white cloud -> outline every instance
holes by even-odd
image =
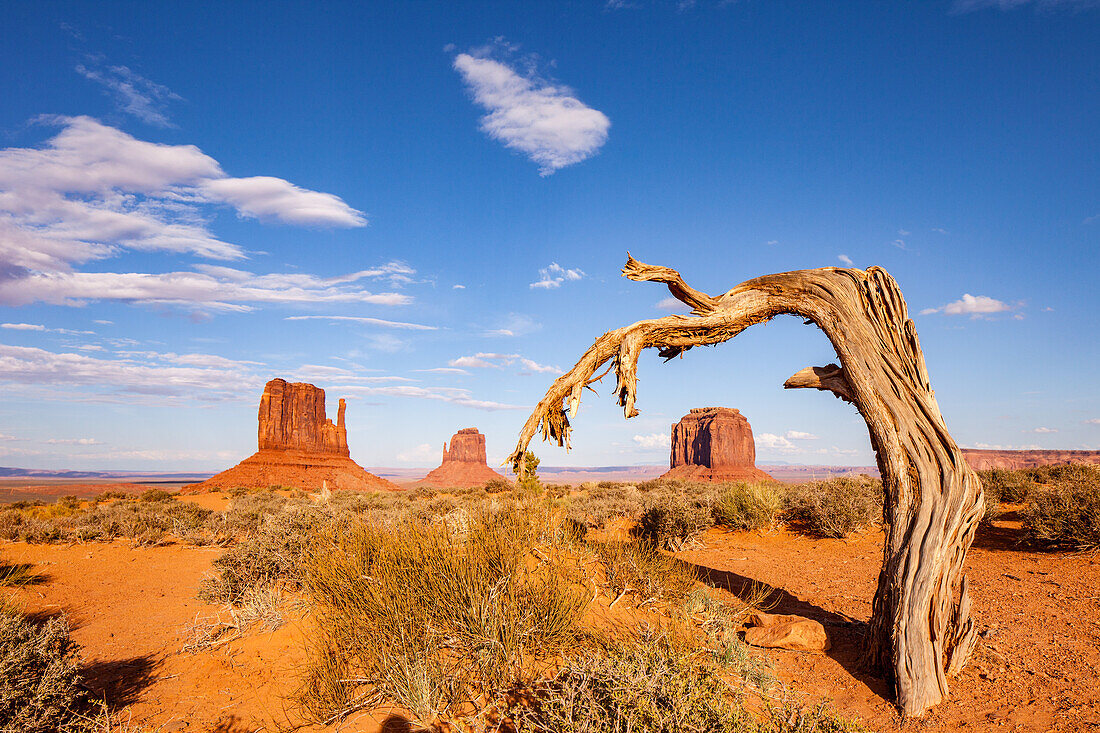
[[[559,374],[563,371],[557,366],[542,365],[519,354],[508,354],[480,352],[472,356],[465,356],[454,359],[448,362],[449,366],[463,368],[487,368],[500,369],[506,366],[518,364],[521,368],[520,374],[539,373],[552,373]]]
[[[539,165],[540,175],[546,176],[563,167],[580,162],[594,155],[607,140],[610,121],[604,114],[585,105],[575,97],[570,89],[540,80],[530,74],[522,76],[505,64],[490,58],[461,53],[454,58],[454,67],[461,75],[473,94],[475,102],[488,111],[481,119],[481,129],[491,137],[500,141],[507,147],[520,151]]]
[[[930,230],[932,231],[941,234],[945,235],[949,233],[948,232],[945,228],[935,227]]]
[[[844,264],[850,267],[854,266],[854,262],[848,255],[844,254],[838,255],[838,260]]]
[[[23,440],[18,437],[6,434],[0,433],[0,441],[18,441]]]
[[[456,284],[452,286],[452,289],[466,289],[466,286],[461,284]]]
[[[527,407],[473,398],[469,389],[449,387],[438,387],[430,388],[408,385],[381,386],[343,385],[331,389],[350,394],[394,396],[439,401],[488,411],[509,410],[527,410]]]
[[[911,233],[911,232],[903,229],[899,229],[897,233],[898,233],[899,236],[904,237],[908,237]]]
[[[1100,418],[1091,418],[1093,419],[1088,419],[1084,421],[1085,424],[1096,425],[1100,425]]]
[[[1050,434],[1060,432],[1056,429],[1045,427],[1040,426],[1033,429],[1024,431],[1025,432],[1030,432],[1040,434]]]
[[[1040,446],[1036,444],[1019,445],[991,444],[978,442],[972,446],[973,449],[988,450],[1041,450]]]
[[[166,113],[166,108],[169,102],[182,100],[182,98],[163,85],[158,84],[138,74],[125,66],[99,66],[96,59],[89,59],[89,66],[79,64],[74,68],[79,74],[103,86],[105,91],[114,101],[119,110],[135,117],[149,124],[165,127],[172,127]]]
[[[541,324],[529,316],[518,313],[510,313],[500,324],[499,328],[485,330],[482,335],[490,337],[516,337],[526,335],[541,329]]]
[[[906,250],[907,248],[906,242],[902,239],[895,239],[890,243],[894,246],[902,250]]]
[[[468,375],[471,373],[464,369],[449,367],[436,367],[438,368],[422,369],[413,370],[414,372],[427,373],[452,374],[457,374]]]
[[[646,435],[634,435],[632,439],[639,446],[644,449],[669,448],[671,443],[670,435],[667,433],[653,433]]]
[[[974,296],[970,294],[964,294],[961,299],[936,308],[927,308],[920,311],[920,315],[927,315],[939,312],[949,315],[969,315],[974,318],[1011,310],[1011,306],[999,300],[986,296]]]
[[[238,302],[290,302],[339,295],[338,300],[360,301],[370,293],[340,287],[366,276],[353,274],[329,281],[307,275],[261,275],[231,270],[152,274],[77,271],[75,267],[130,251],[181,253],[209,259],[232,260],[247,256],[241,246],[219,239],[207,227],[204,215],[207,205],[228,204],[242,215],[298,225],[353,227],[366,225],[364,216],[333,195],[302,189],[278,178],[230,178],[216,161],[193,145],[169,145],[142,141],[88,117],[46,117],[39,121],[62,129],[39,148],[0,148],[0,304],[17,305],[36,301],[73,305],[96,299],[142,302],[194,302],[205,305]],[[299,291],[286,300],[278,292],[283,283]],[[227,286],[236,294],[222,295]]]
[[[765,243],[769,246],[774,246],[779,244],[779,240],[770,240]]]
[[[1002,11],[1010,11],[1030,4],[1039,9],[1049,10],[1059,8],[1080,10],[1098,6],[1097,0],[956,0],[952,8],[952,13],[960,14],[993,8]]]
[[[786,454],[798,452],[799,448],[795,445],[786,437],[768,433],[761,433],[755,437],[755,442],[756,446],[775,453]]]
[[[47,444],[66,445],[103,445],[103,443],[93,438],[77,438],[73,439],[49,439],[43,442]]]
[[[659,310],[671,313],[686,313],[690,311],[689,307],[681,301],[674,297],[670,296],[659,301],[654,307]]]
[[[406,330],[438,330],[438,327],[415,323],[392,321],[369,317],[337,316],[291,316],[283,319],[289,321],[322,320],[359,323],[393,329]]]
[[[18,323],[0,323],[0,328],[15,330],[38,331],[45,331],[47,330],[45,326],[36,324]]]
[[[56,353],[41,349],[0,344],[0,383],[10,384],[79,387],[82,395],[89,398],[106,394],[124,401],[134,397],[186,397],[189,401],[195,399],[240,399],[242,395],[252,395],[265,381],[252,371],[253,362],[237,362],[208,355],[204,358],[198,355],[158,354],[154,352],[132,352],[117,358],[99,358],[77,353]],[[54,390],[55,399],[70,398]]]
[[[416,446],[414,449],[398,453],[395,457],[396,461],[400,463],[413,463],[420,464],[433,461],[437,462],[441,460],[442,453],[441,446],[435,446],[426,443]]]
[[[560,287],[564,281],[576,281],[584,278],[585,274],[582,270],[564,268],[554,261],[546,268],[539,268],[540,279],[536,282],[530,283],[529,287],[533,289],[536,288],[551,289]]]
[[[785,434],[785,438],[789,440],[818,440],[819,436],[806,432],[790,430]]]

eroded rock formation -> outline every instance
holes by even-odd
[[[449,445],[444,442],[442,464],[422,479],[418,484],[445,487],[463,487],[481,485],[491,480],[505,478],[487,466],[485,436],[475,428],[463,428],[453,435]]]
[[[293,487],[308,491],[319,491],[326,483],[329,489],[367,490],[398,489],[396,485],[365,470],[350,458],[345,422],[346,402],[340,398],[336,425],[326,416],[325,391],[309,383],[290,383],[278,378],[267,382],[258,410],[258,451],[234,467],[222,472],[203,482],[183,487],[184,494],[239,487],[264,488],[274,486]]]
[[[672,426],[670,468],[662,477],[707,481],[728,481],[735,480],[758,481],[772,480],[769,475],[755,467],[755,446],[751,428],[746,418],[737,409],[722,407],[694,408],[676,424]]]
[[[1078,463],[1100,465],[1100,451],[1078,450],[998,450],[962,449],[963,456],[969,465],[976,470],[1001,469],[1019,469],[1061,464]]]

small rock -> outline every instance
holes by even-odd
[[[794,615],[782,615],[753,612],[746,619],[745,641],[750,645],[767,648],[780,648],[797,651],[824,651],[829,649],[831,645],[823,625],[817,621]]]

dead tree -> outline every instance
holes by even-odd
[[[976,628],[971,618],[967,579],[961,572],[985,505],[980,481],[948,432],[933,393],[913,322],[908,317],[906,304],[894,279],[882,268],[857,269],[823,268],[770,275],[749,280],[716,297],[690,288],[675,269],[642,264],[629,256],[622,274],[632,280],[664,282],[674,296],[692,308],[691,316],[675,315],[639,322],[601,335],[570,371],[556,380],[525,423],[510,461],[517,468],[531,439],[541,429],[544,438],[569,447],[571,417],[575,417],[583,388],[603,377],[595,372],[609,360],[617,378],[616,396],[628,419],[639,413],[635,408],[638,357],[643,348],[655,348],[667,360],[695,346],[717,344],[731,339],[745,329],[780,314],[794,314],[819,327],[834,345],[840,364],[806,368],[790,377],[783,387],[823,389],[854,405],[865,419],[884,484],[885,552],[864,649],[867,669],[894,682],[898,707],[905,716],[919,716],[948,694],[948,678],[965,666],[975,641]]]

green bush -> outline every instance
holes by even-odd
[[[78,646],[71,640],[66,619],[62,616],[52,618],[41,624],[32,623],[10,607],[0,607],[0,730],[24,733],[57,733],[71,729],[87,704],[87,695],[82,685]]]
[[[679,498],[664,500],[646,509],[642,514],[633,532],[636,537],[652,541],[665,549],[674,550],[681,550],[692,540],[713,524],[712,513],[710,507],[697,502]]]
[[[750,484],[738,482],[721,486],[718,490],[712,509],[714,522],[733,530],[751,530],[767,528],[774,524],[783,508],[783,498],[780,488],[774,484]]]
[[[797,523],[799,529],[821,537],[843,538],[851,533],[881,520],[883,505],[883,492],[881,482],[868,476],[854,477],[840,477],[825,481],[802,484],[787,487],[787,517]]]

